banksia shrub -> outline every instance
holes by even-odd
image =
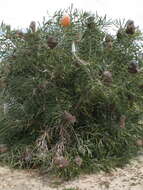
[[[1,110],[0,130],[1,138],[1,143],[5,145],[7,151],[1,154],[1,161],[12,164],[15,167],[23,167],[42,168],[70,177],[77,174],[82,170],[89,171],[93,171],[99,169],[109,169],[116,166],[120,166],[128,161],[129,158],[137,152],[143,138],[143,128],[141,123],[143,99],[142,93],[143,80],[142,69],[143,61],[141,56],[142,46],[142,33],[134,25],[133,21],[121,25],[118,21],[112,22],[105,17],[101,17],[69,8],[66,12],[70,24],[61,25],[61,19],[65,18],[65,12],[60,10],[51,17],[44,20],[42,25],[37,26],[33,20],[26,32],[12,30],[7,26],[2,23],[1,28],[2,34],[0,38],[1,48],[1,66],[0,73],[1,107],[5,104],[5,111]],[[107,28],[113,25],[117,26],[117,33],[113,35],[107,33]]]

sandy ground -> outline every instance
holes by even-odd
[[[124,169],[118,169],[115,171],[113,171],[109,174],[102,172],[98,174],[94,175],[89,175],[81,176],[77,179],[73,181],[63,183],[59,185],[57,185],[61,182],[56,178],[51,180],[48,176],[39,176],[33,172],[29,171],[25,171],[11,170],[8,168],[4,167],[0,167],[0,190],[64,190],[64,188],[79,188],[79,190],[143,190],[143,155],[139,155],[135,160],[133,160],[131,164],[126,166]]]

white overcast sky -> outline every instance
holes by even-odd
[[[79,8],[87,11],[91,11],[94,13],[97,11],[99,15],[103,15],[107,14],[108,17],[113,19],[116,18],[134,19],[135,23],[137,27],[139,25],[142,30],[143,26],[143,0],[0,0],[0,22],[4,21],[6,24],[10,24],[13,27],[18,29],[28,27],[31,20],[40,21],[42,20],[43,16],[46,16],[47,11],[51,13],[59,9],[68,7],[73,3],[75,8]]]

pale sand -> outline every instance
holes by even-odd
[[[115,171],[113,171],[109,174],[102,172],[100,174],[88,175],[81,176],[77,179],[72,181],[63,183],[58,186],[57,184],[61,182],[56,178],[51,180],[50,178],[45,175],[43,176],[38,176],[35,172],[16,170],[11,170],[8,168],[4,167],[0,167],[0,190],[63,190],[64,188],[77,187],[81,190],[143,190],[143,155],[140,155],[133,161],[123,169],[118,169]]]

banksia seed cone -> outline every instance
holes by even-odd
[[[26,151],[22,154],[21,159],[22,161],[29,162],[32,160],[32,153],[30,151]]]
[[[105,38],[105,46],[108,50],[112,50],[113,44],[113,39],[111,35],[107,35]]]
[[[16,36],[20,38],[24,38],[24,35],[22,31],[17,30],[16,32]]]
[[[65,111],[64,114],[64,119],[70,123],[73,124],[76,122],[76,117],[69,113],[70,112]]]
[[[138,66],[138,62],[134,60],[129,63],[128,71],[131,73],[137,73],[139,70]]]
[[[49,81],[45,81],[37,86],[39,87],[37,88],[42,89],[46,89],[48,82]]]
[[[120,28],[117,33],[117,37],[118,39],[122,39],[125,35],[125,33],[124,29]]]
[[[126,116],[122,115],[124,116],[121,116],[120,121],[120,128],[125,128],[125,126]]]
[[[127,34],[131,34],[131,35],[135,33],[135,30],[134,21],[130,20],[128,20],[126,24],[126,32]]]
[[[111,84],[112,82],[112,73],[109,71],[104,71],[103,74],[103,81],[107,84]]]
[[[77,33],[75,37],[76,39],[75,40],[78,44],[80,42],[82,38],[82,34],[81,33]]]
[[[143,145],[143,140],[139,139],[136,141],[136,145],[140,147],[142,147]]]
[[[105,42],[112,42],[113,40],[112,36],[111,35],[107,35],[105,38]]]
[[[87,27],[90,29],[94,29],[96,24],[95,23],[95,17],[94,16],[90,16],[87,20]]]
[[[111,105],[110,103],[108,108],[110,112],[114,112],[116,110],[116,106],[113,102]]]
[[[34,21],[33,20],[30,24],[29,28],[33,31],[31,32],[36,32],[36,22]]]
[[[53,161],[56,166],[60,168],[65,168],[69,166],[69,161],[65,158],[62,156],[59,156],[55,157]]]
[[[52,49],[56,47],[58,43],[58,42],[55,38],[51,36],[52,37],[48,37],[47,44],[48,42],[48,47]]]
[[[6,88],[7,87],[7,83],[6,83],[5,79],[0,79],[0,88]]]
[[[109,42],[107,42],[106,46],[108,50],[112,50],[113,46],[113,42],[111,41]]]
[[[8,148],[6,144],[0,144],[0,153],[4,153],[8,151]]]
[[[80,167],[82,165],[83,161],[79,156],[77,156],[74,161],[75,161],[76,164]]]

